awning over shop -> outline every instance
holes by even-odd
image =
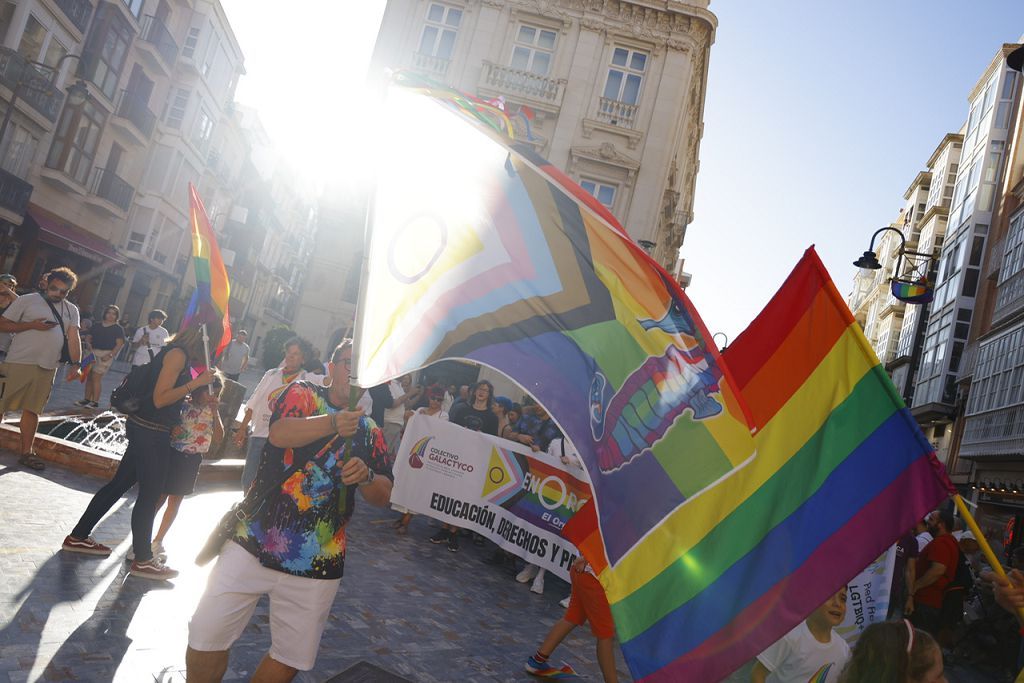
[[[114,263],[122,265],[126,262],[113,248],[110,244],[82,228],[66,222],[54,214],[34,205],[30,204],[27,210],[27,218],[38,227],[38,239],[43,242],[60,248],[98,263]]]

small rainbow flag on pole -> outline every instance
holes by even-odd
[[[212,356],[217,357],[232,339],[229,311],[230,286],[226,270],[207,213],[195,187],[190,182],[189,187],[191,232],[192,238],[196,287],[181,325],[182,330],[197,318],[204,324],[222,326],[223,330],[218,346]]]

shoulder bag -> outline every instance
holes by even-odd
[[[50,308],[54,314],[61,329],[63,341],[59,361],[62,364],[69,364],[72,362],[69,349],[67,334],[66,330],[64,326],[62,317],[58,312],[51,301],[44,296],[40,295]]]

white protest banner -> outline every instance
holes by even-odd
[[[482,433],[468,430],[437,418],[416,414],[407,423],[394,468],[393,503],[457,526],[477,532],[518,556],[567,580],[569,567],[577,556],[576,547],[560,537],[560,531],[567,521],[592,495],[582,469],[566,466],[556,457],[532,452],[528,447]]]
[[[851,648],[855,645],[862,631],[872,624],[886,620],[889,608],[891,587],[896,557],[896,546],[894,545],[884,553],[847,584],[848,591],[846,616],[841,625],[836,628],[837,633],[843,637]]]

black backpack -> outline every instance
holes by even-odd
[[[138,412],[143,406],[146,399],[152,400],[152,396],[162,363],[156,363],[156,358],[161,358],[164,354],[164,349],[148,363],[141,365],[133,366],[129,372],[118,386],[111,392],[110,403],[113,408],[125,415],[132,415]]]
[[[953,590],[962,590],[969,594],[972,589],[974,584],[973,574],[963,552],[958,549],[958,557],[956,571],[953,578],[946,588],[946,591]]]

